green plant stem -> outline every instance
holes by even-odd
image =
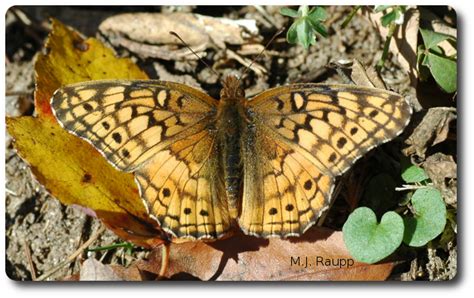
[[[356,5],[345,19],[342,25],[341,24],[341,29],[344,29],[352,19],[357,12],[361,7],[361,5]]]
[[[378,62],[376,66],[376,70],[379,71],[382,69],[387,58],[389,50],[389,46],[394,33],[397,26],[398,25],[393,22],[391,23],[390,24],[389,29],[384,45],[382,56],[380,60]]]
[[[92,252],[105,250],[109,250],[117,248],[125,247],[126,248],[132,247],[133,245],[127,242],[124,242],[120,243],[112,244],[110,245],[97,247],[85,249],[89,252]]]

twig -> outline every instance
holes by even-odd
[[[398,191],[413,190],[426,188],[426,187],[434,185],[431,183],[428,184],[424,185],[402,185],[402,187],[396,187],[395,190]]]
[[[97,232],[93,235],[85,242],[71,255],[65,260],[61,262],[54,267],[43,274],[36,279],[38,281],[42,281],[44,280],[59,270],[63,267],[67,265],[75,259],[89,246],[95,241],[96,241],[101,234],[105,231],[105,227],[106,226],[102,225]]]
[[[19,195],[15,192],[7,188],[5,188],[5,191],[9,194],[14,196],[18,196]]]
[[[34,90],[21,91],[21,90],[19,91],[6,91],[5,95],[8,96],[29,96],[29,95],[33,96],[33,94]]]
[[[24,239],[24,245],[23,245],[25,252],[26,257],[28,262],[29,268],[33,282],[37,280],[36,272],[32,258],[31,251],[27,239]]]

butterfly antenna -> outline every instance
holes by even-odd
[[[172,31],[169,32],[169,33],[179,39],[182,44],[196,56],[199,60],[215,74],[219,77],[220,75],[212,68],[188,45],[176,32]]]
[[[280,34],[286,29],[283,27],[273,35],[273,36],[270,40],[265,46],[263,50],[261,51],[257,57],[252,60],[252,61],[247,67],[240,77],[238,81],[239,81],[239,83],[246,73],[247,74],[254,62],[260,58],[269,46],[274,40]]]

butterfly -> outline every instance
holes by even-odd
[[[221,238],[237,225],[245,234],[261,237],[297,237],[309,229],[329,206],[336,177],[348,170],[360,157],[373,148],[398,136],[408,124],[412,112],[409,104],[401,95],[387,90],[352,85],[298,84],[272,88],[247,100],[236,76],[229,76],[224,79],[219,101],[185,84],[153,80],[128,81],[118,80],[92,81],[62,87],[53,94],[51,105],[55,116],[62,127],[89,142],[118,170],[134,173],[140,196],[143,200],[148,212],[166,232],[177,238],[198,239],[212,239]]]

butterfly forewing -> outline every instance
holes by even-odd
[[[93,144],[114,166],[125,171],[132,171],[138,167],[162,149],[184,134],[191,133],[189,129],[194,127],[195,123],[210,121],[206,118],[215,111],[216,101],[203,93],[180,84],[155,81],[95,81],[66,86],[58,90],[52,98],[52,107],[55,115],[63,127]]]

